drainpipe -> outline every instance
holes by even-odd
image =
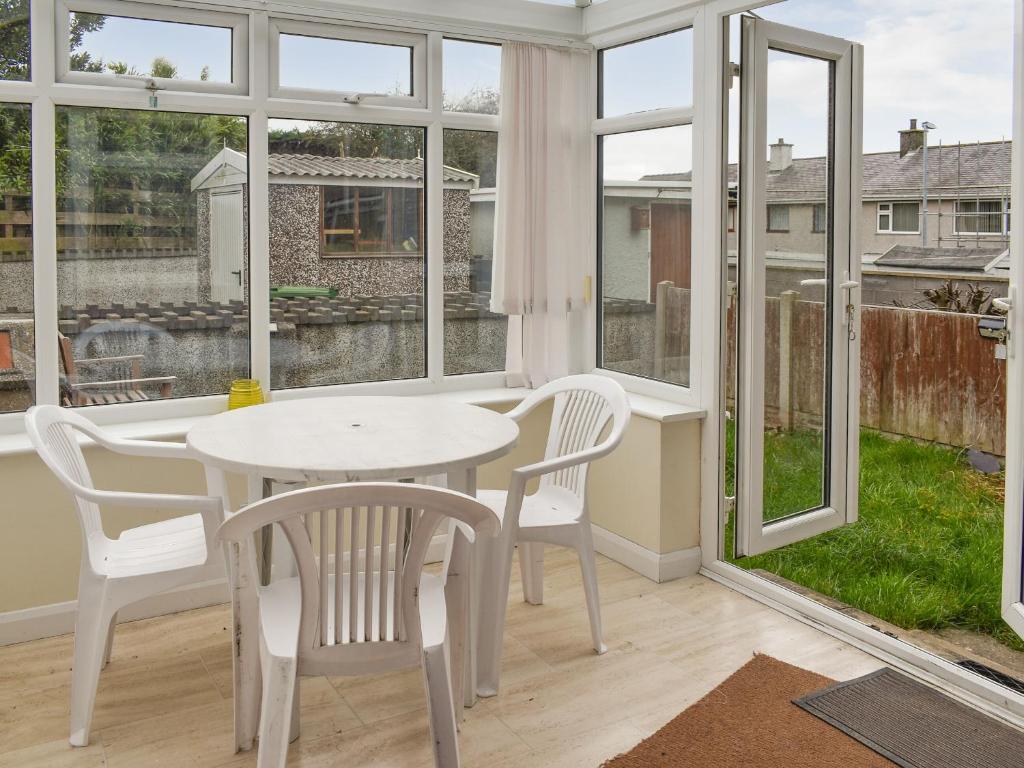
[[[928,132],[936,128],[935,124],[925,121],[920,125],[924,130],[924,137],[922,159],[923,163],[922,180],[922,218],[921,225],[922,247],[928,247],[928,218],[929,214],[928,207]]]

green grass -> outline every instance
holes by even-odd
[[[767,554],[733,561],[742,567],[764,569],[906,629],[960,628],[986,634],[1018,650],[1024,650],[1024,643],[1001,619],[1003,475],[987,476],[974,471],[957,450],[905,440],[891,440],[869,431],[861,432],[860,518],[859,522]],[[811,505],[820,497],[820,442],[813,434],[798,432],[766,435],[766,451],[766,520]]]

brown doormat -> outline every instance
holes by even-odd
[[[874,768],[893,768],[893,763],[842,732],[793,704],[793,700],[835,683],[830,679],[762,655],[757,655],[718,687],[629,752],[606,762],[604,768]]]
[[[892,669],[883,669],[855,680],[839,683],[800,699],[795,703],[905,768],[1020,768],[1024,763],[1024,734]]]

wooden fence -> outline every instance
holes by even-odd
[[[195,247],[196,221],[194,198],[187,192],[153,192],[145,190],[115,190],[108,191],[130,200],[124,205],[131,210],[108,212],[91,210],[93,202],[86,190],[75,198],[84,210],[57,211],[56,218],[58,232],[57,247],[58,252],[72,251],[180,249]],[[0,192],[0,253],[29,253],[32,249],[32,224],[31,197],[23,193]],[[171,215],[147,214],[146,209],[158,196],[163,203],[162,209],[172,211]],[[60,201],[66,205],[73,200],[68,198]]]
[[[997,341],[979,336],[980,316],[894,307],[868,306],[861,309],[860,425],[883,432],[959,447],[971,447],[1001,456],[1005,454],[1006,362],[996,358]],[[765,310],[765,382],[766,420],[769,426],[783,428],[820,424],[825,390],[824,331],[824,306],[821,302],[801,301],[794,292],[767,299]],[[736,381],[736,342],[735,313],[730,309],[728,320],[727,399],[734,404]]]

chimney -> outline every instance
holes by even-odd
[[[779,138],[778,142],[769,146],[770,151],[769,162],[769,171],[774,172],[780,172],[790,167],[793,162],[793,145],[785,143],[784,138]]]
[[[917,119],[911,119],[909,129],[900,130],[900,157],[902,158],[911,152],[917,151],[923,147],[925,139],[925,131],[921,128],[919,128]]]

